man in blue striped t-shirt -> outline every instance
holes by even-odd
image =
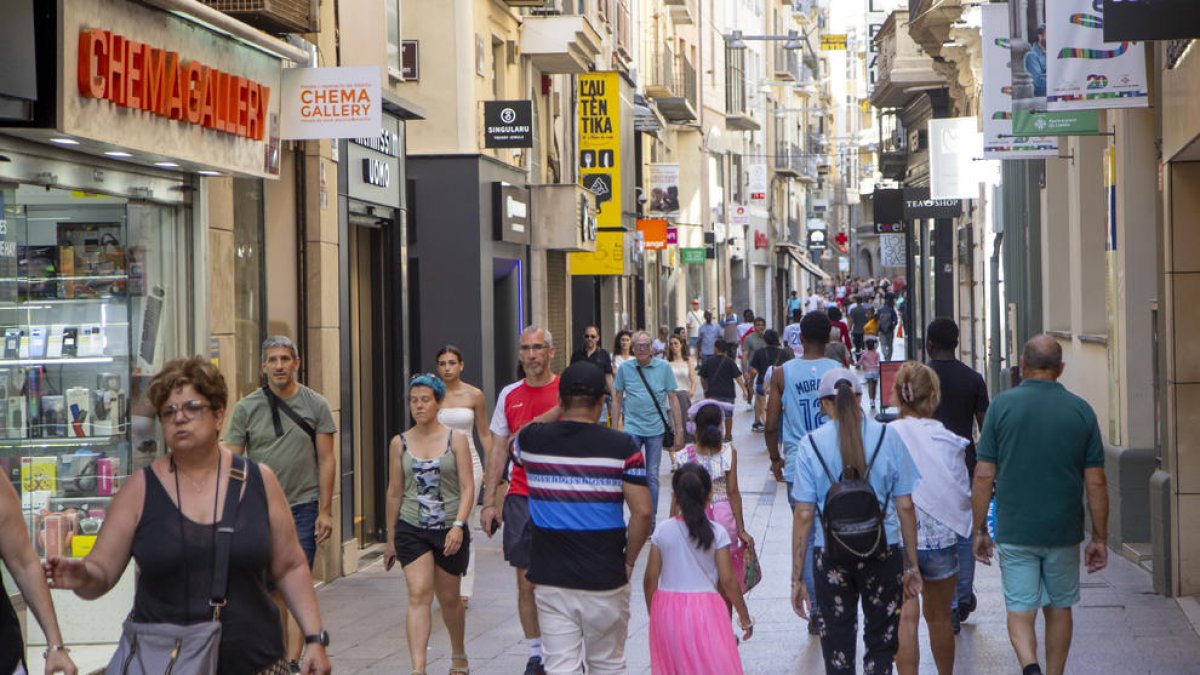
[[[571,365],[559,377],[560,421],[528,425],[520,431],[513,446],[514,461],[525,468],[529,489],[529,509],[533,525],[531,562],[526,577],[534,586],[547,672],[580,672],[586,662],[588,672],[625,672],[624,649],[629,613],[629,579],[638,555],[650,532],[651,508],[645,461],[631,436],[596,424],[604,403],[607,379],[593,363],[582,361]],[[627,529],[623,513],[626,504],[631,514]]]

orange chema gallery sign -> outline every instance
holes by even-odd
[[[261,83],[211,67],[173,51],[154,47],[99,28],[91,28],[80,31],[78,55],[78,87],[81,95],[87,98],[107,100],[118,106],[150,112],[159,116],[254,140],[262,140],[265,133],[271,90]]]

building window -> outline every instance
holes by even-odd
[[[234,178],[233,182],[234,228],[235,335],[237,362],[235,390],[237,400],[261,387],[259,346],[266,337],[266,320],[264,245],[265,229],[263,184],[261,179]],[[297,336],[289,336],[296,340]]]

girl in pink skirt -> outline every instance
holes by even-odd
[[[708,473],[712,483],[712,495],[707,510],[707,518],[725,529],[730,541],[730,551],[734,575],[745,593],[745,551],[755,543],[745,529],[742,511],[742,503],[737,477],[737,453],[732,444],[723,441],[725,413],[732,413],[733,405],[708,399],[696,402],[687,412],[689,432],[696,438],[696,443],[688,445],[673,456],[673,471],[687,464],[697,464]],[[672,513],[676,513],[676,507],[672,506]]]
[[[724,528],[707,519],[706,511],[712,491],[712,482],[707,471],[695,464],[687,464],[674,471],[672,489],[681,514],[655,528],[644,581],[644,592],[650,615],[650,645],[651,667],[653,675],[740,675],[743,671],[729,620],[727,602],[736,610],[744,639],[750,639],[753,627],[740,587],[734,575],[729,551],[730,539]]]

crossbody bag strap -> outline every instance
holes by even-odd
[[[880,435],[874,450],[873,455],[868,465],[864,477],[864,481],[868,478],[876,460],[878,459],[883,441],[886,434],[886,426],[881,429]]]
[[[281,437],[284,432],[280,415],[281,411],[289,417],[310,439],[313,445],[314,459],[319,463],[316,447],[317,433],[314,427],[271,390],[268,385],[263,385],[262,389],[269,403],[272,414],[272,419],[276,437]]]
[[[651,388],[642,370],[641,365],[635,365],[637,372],[650,396],[658,415],[664,426],[664,431],[672,427],[668,424],[664,414],[657,400],[657,396]]]
[[[247,477],[247,460],[243,457],[235,454],[231,465],[224,509],[215,539],[215,550],[212,587],[210,597],[210,605],[213,609],[214,622],[220,619],[221,609],[226,605],[229,576],[229,562],[239,507],[241,502],[242,489]]]

